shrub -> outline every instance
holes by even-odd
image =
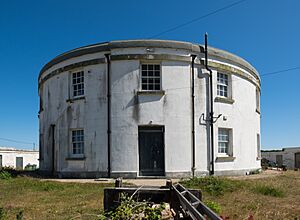
[[[208,177],[196,177],[181,181],[181,183],[185,186],[189,188],[198,188],[208,193],[213,196],[218,196],[222,195],[226,192],[232,192],[236,189],[240,187],[240,185],[238,181],[219,177],[210,176]]]
[[[115,220],[130,219],[134,219],[157,220],[161,219],[161,213],[164,208],[165,210],[165,205],[163,204],[159,205],[155,205],[151,203],[145,201],[141,202],[137,202],[130,197],[129,198],[126,194],[122,194],[121,197],[121,202],[119,206],[113,211],[105,214],[109,219]]]
[[[254,188],[254,192],[256,192],[256,193],[268,196],[278,197],[282,197],[284,196],[284,192],[280,189],[272,186],[262,185],[256,185]]]

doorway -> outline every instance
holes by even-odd
[[[16,169],[21,170],[23,169],[23,157],[16,157]]]
[[[300,168],[300,152],[296,153],[295,154],[295,168]]]
[[[138,130],[139,148],[139,176],[165,176],[164,143],[164,126],[139,126]]]
[[[282,167],[283,163],[283,156],[281,155],[276,155],[276,162],[278,167]]]

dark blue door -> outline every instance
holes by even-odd
[[[140,126],[139,129],[139,167],[141,176],[165,176],[164,150],[164,126]]]

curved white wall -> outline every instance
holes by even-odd
[[[111,59],[111,176],[129,176],[134,177],[139,176],[138,125],[161,125],[165,127],[164,141],[165,145],[165,170],[166,176],[186,176],[191,175],[192,160],[191,75],[191,51],[180,49],[157,48],[146,58]],[[85,94],[84,99],[70,100],[70,72],[77,69],[71,69],[54,75],[48,79],[41,80],[56,70],[72,64],[93,59],[103,59],[106,52],[98,52],[67,59],[54,65],[41,74],[39,93],[42,103],[42,108],[40,112],[40,135],[41,147],[40,170],[50,171],[54,165],[55,172],[63,176],[107,176],[107,83],[106,79],[107,69],[107,64],[103,62],[93,65],[87,65],[77,68],[84,71],[85,77]],[[215,123],[215,174],[244,174],[249,171],[260,168],[260,162],[257,158],[257,134],[260,134],[260,115],[256,110],[256,90],[259,83],[255,83],[255,79],[246,69],[216,60],[214,61],[223,65],[212,65],[214,80],[214,96],[216,91],[217,71],[224,71],[232,77],[232,104],[221,102],[214,102],[215,115],[222,114],[221,118]],[[201,113],[207,114],[208,103],[207,90],[207,72],[196,58],[195,75],[195,117],[196,175],[207,174],[209,170],[209,148],[207,126],[199,123]],[[161,63],[162,85],[163,94],[137,94],[140,89],[140,69],[141,63]],[[231,128],[233,133],[232,138],[233,153],[231,159],[225,161],[218,154],[218,127]],[[84,159],[71,158],[71,144],[70,129],[84,128]],[[146,46],[135,48],[110,49],[109,53],[113,56],[133,54],[147,54]],[[186,57],[186,60],[178,60],[169,57],[156,59],[154,55],[173,55]],[[51,124],[55,124],[54,139],[54,162],[52,154],[53,150]],[[237,71],[243,72],[249,79],[240,76]],[[232,73],[224,67],[232,68]],[[204,54],[198,54],[201,60]]]

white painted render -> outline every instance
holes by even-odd
[[[278,155],[282,155],[283,163],[288,169],[294,169],[295,167],[295,154],[300,154],[300,147],[285,147],[287,148],[282,148],[282,150],[277,150],[271,151],[273,150],[267,151],[262,151],[261,153],[261,157],[276,163],[276,156]]]
[[[111,168],[112,175],[118,176],[123,175],[139,176],[138,125],[165,125],[165,170],[166,176],[191,176],[192,158],[191,82],[191,62],[165,59],[152,59],[150,54],[147,59],[111,60]],[[42,108],[39,113],[40,133],[40,170],[50,171],[52,166],[59,175],[90,176],[106,176],[108,166],[107,157],[107,84],[106,80],[107,64],[102,63],[64,71],[51,77],[44,81],[40,80],[54,71],[65,66],[80,62],[104,57],[105,52],[114,55],[149,54],[146,47],[131,47],[129,48],[113,48],[108,51],[94,53],[77,56],[60,62],[41,73],[39,83],[39,95],[42,101]],[[210,61],[240,70],[251,80],[224,69],[213,68],[214,98],[217,92],[217,72],[224,71],[232,77],[232,104],[214,101],[215,116],[222,114],[220,118],[214,125],[214,161],[216,174],[245,174],[252,170],[260,169],[260,162],[257,150],[257,134],[260,134],[260,114],[256,109],[256,90],[261,83],[245,68],[227,63],[223,60],[210,59]],[[208,99],[207,90],[208,76],[204,66],[200,62],[204,54],[199,54],[195,66],[195,132],[196,154],[196,175],[209,174],[209,147],[207,126],[200,123],[201,113],[207,117]],[[141,91],[140,80],[140,68],[142,63],[161,63],[162,85],[163,94],[136,94]],[[226,162],[218,153],[218,127],[232,128],[232,159]],[[84,128],[85,137],[84,158],[80,160],[72,158],[70,134],[72,129]],[[85,75],[85,91],[84,99],[72,100],[70,89],[71,83],[70,79],[71,73],[76,70],[83,70]],[[182,49],[154,48],[151,54],[156,55],[178,55],[189,58],[192,52]],[[55,155],[55,161],[53,161],[52,152],[53,147],[51,129],[51,124],[55,125],[54,143]]]
[[[2,156],[2,167],[7,167],[16,168],[16,158],[18,157],[22,157],[23,159],[23,169],[24,169],[26,165],[36,165],[38,168],[39,164],[39,153],[38,151],[24,150],[18,150],[13,148],[1,147],[0,148],[0,156]]]

